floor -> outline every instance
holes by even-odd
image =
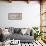
[[[40,40],[36,41],[38,40],[34,41],[33,43],[29,43],[21,44],[21,46],[46,46],[45,42],[44,44],[42,40]]]
[[[11,45],[6,42],[4,46],[46,46],[46,44],[41,40],[37,40],[32,43],[22,43]],[[1,46],[1,45],[0,44],[0,46]]]

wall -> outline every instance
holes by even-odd
[[[4,26],[5,28],[5,26],[9,27],[13,26],[11,27],[23,27],[21,28],[26,27],[39,26],[40,26],[40,5],[37,1],[33,2],[32,1],[28,4],[25,2],[19,2],[21,1],[17,2],[18,1],[10,3],[6,2],[1,2],[0,0],[0,26]],[[22,13],[22,20],[8,20],[8,13]]]

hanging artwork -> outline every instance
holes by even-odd
[[[8,13],[8,20],[22,20],[22,13]]]

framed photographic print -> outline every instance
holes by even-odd
[[[22,20],[22,13],[8,13],[8,20]]]

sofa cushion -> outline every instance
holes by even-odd
[[[13,34],[14,32],[14,27],[9,27],[8,32]]]
[[[14,33],[20,33],[21,29],[19,28],[14,28]]]
[[[27,35],[23,35],[15,33],[15,34],[12,35],[12,33],[9,37],[12,41],[12,39],[19,40],[20,40],[20,42],[28,42],[26,43],[31,42],[32,42],[33,39],[34,41],[34,37],[32,36]],[[23,41],[23,40],[24,40],[25,41]]]
[[[30,28],[27,28],[27,30],[25,34],[26,35],[30,35]]]
[[[27,30],[27,28],[23,29],[21,29],[21,32],[23,35],[26,34]]]

